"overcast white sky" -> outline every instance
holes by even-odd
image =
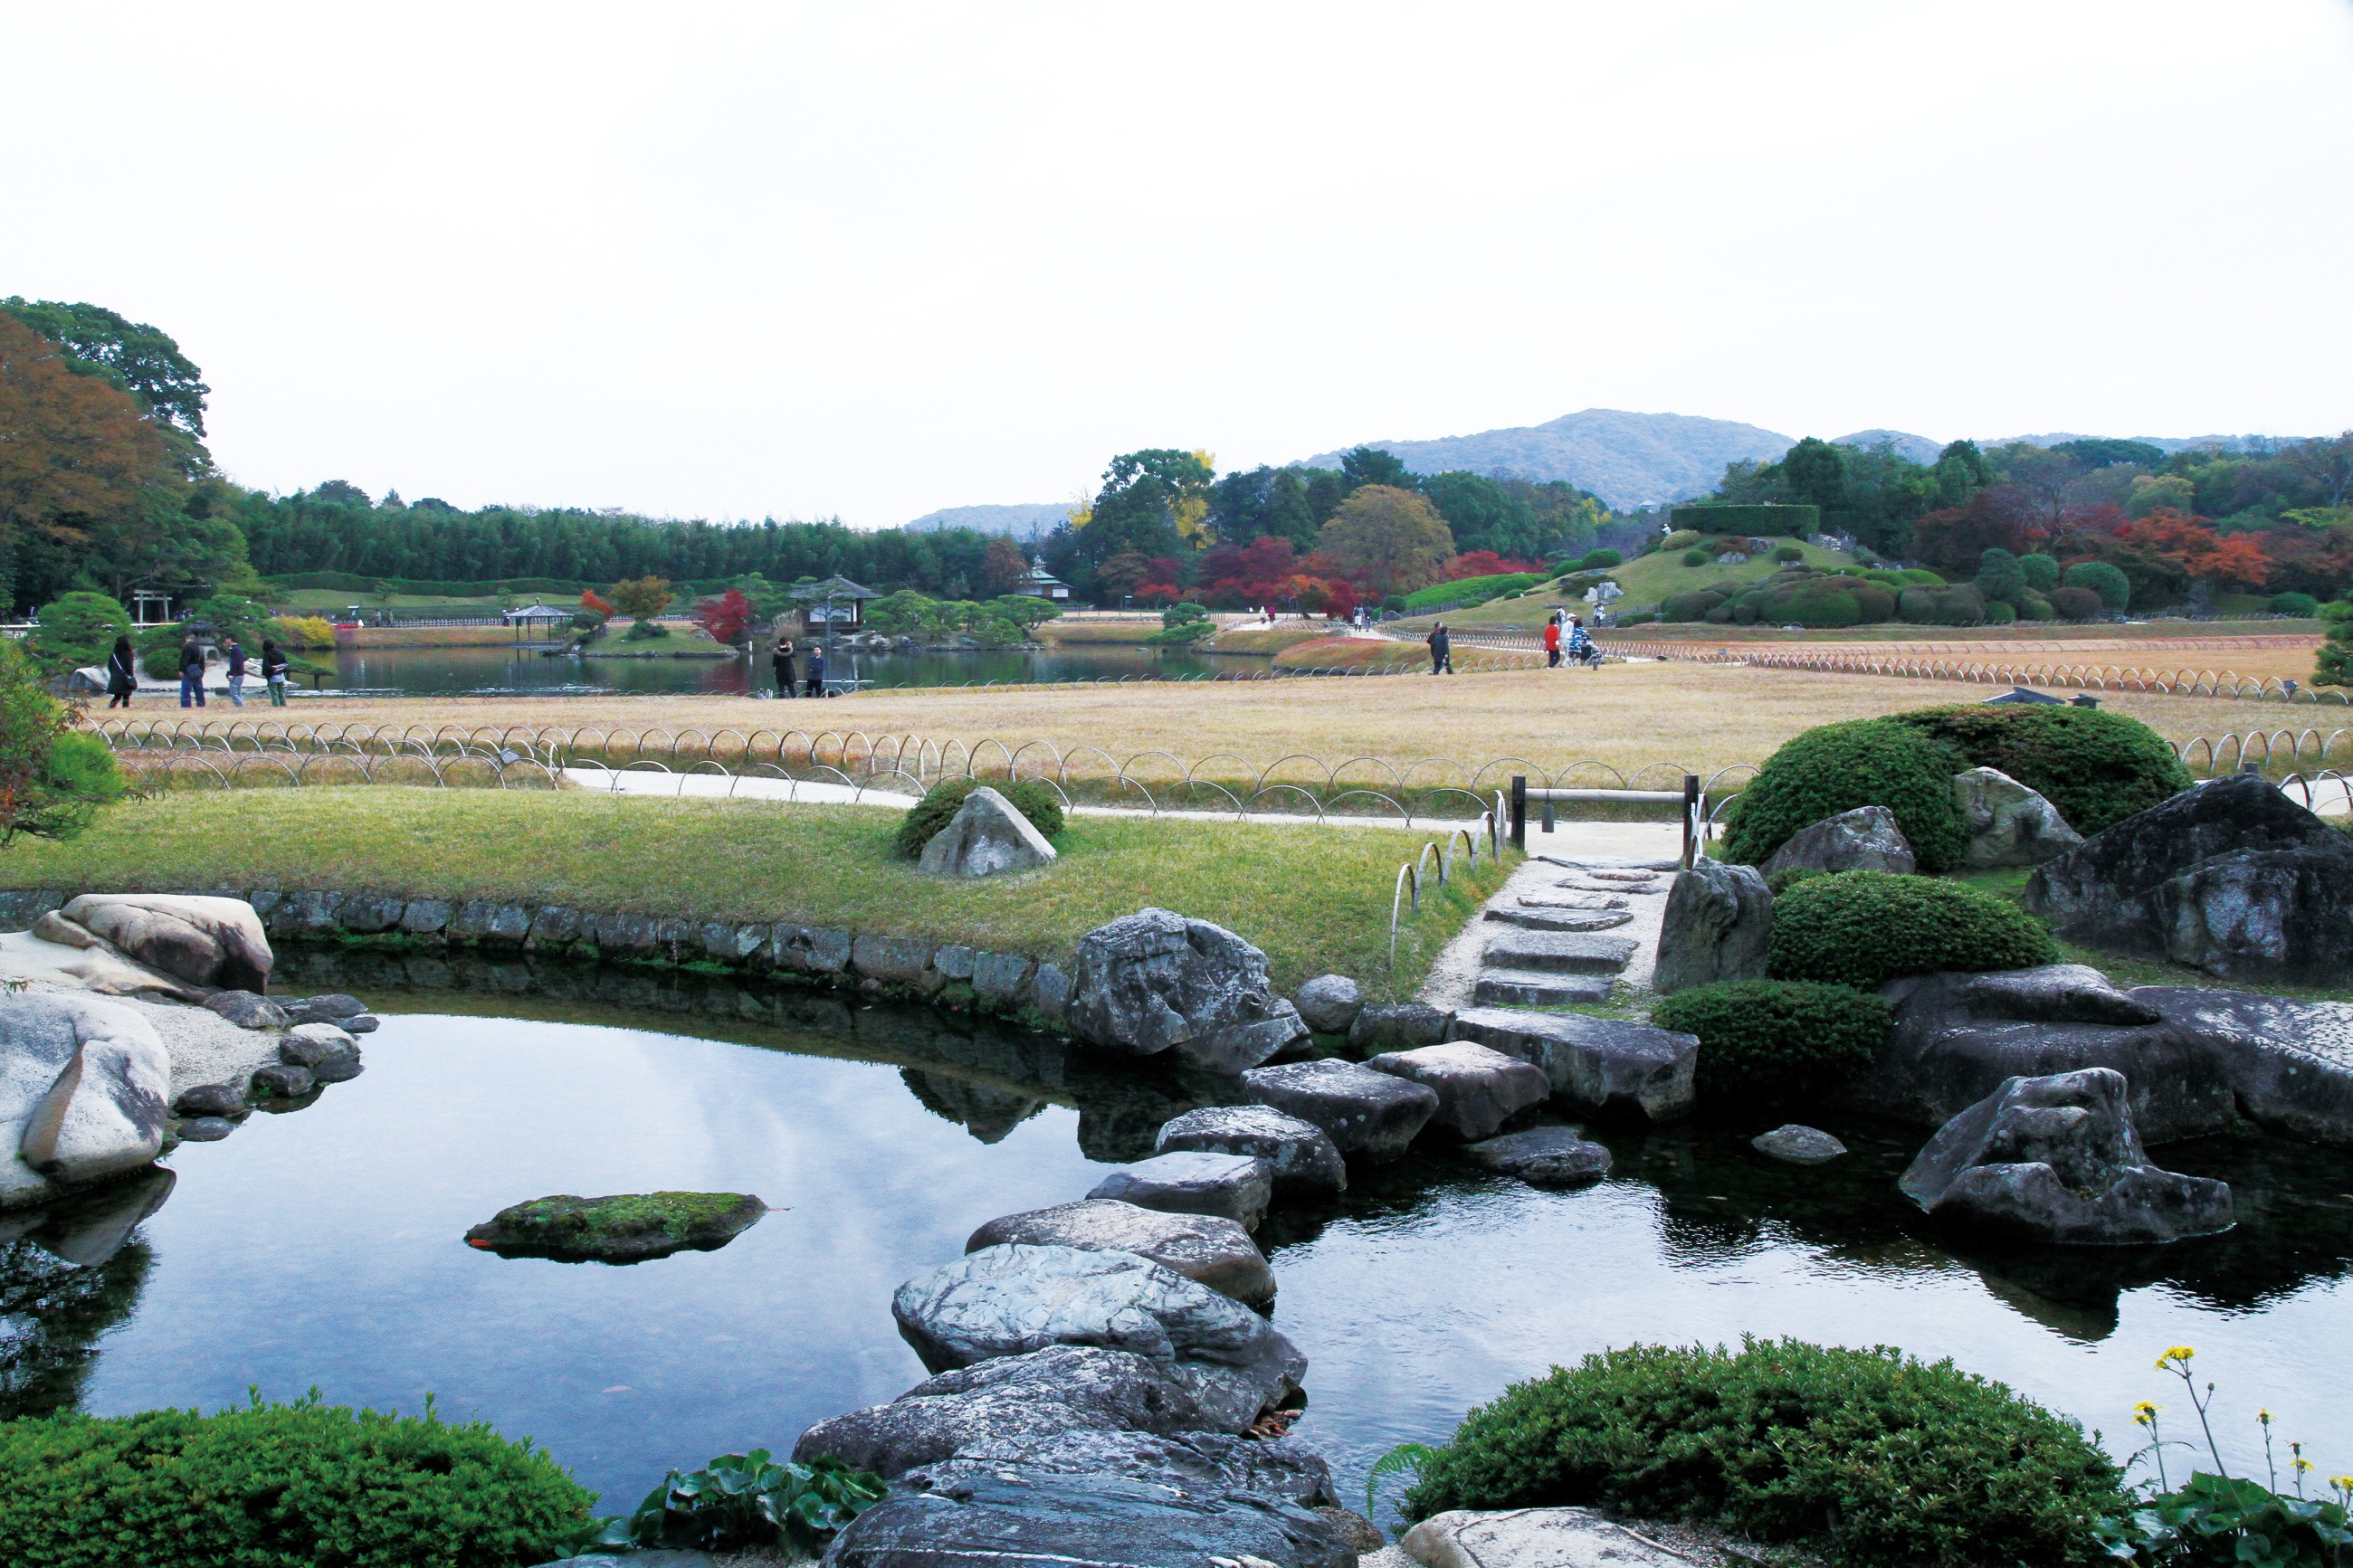
[[[12,66],[1,102],[0,293],[100,302],[172,331],[208,376],[215,456],[243,482],[288,491],[340,476],[375,492],[717,516],[820,516],[881,527],[947,504],[1063,499],[1091,485],[1110,454],[1144,446],[1207,446],[1225,467],[1292,459],[1363,439],[1427,437],[1540,421],[1590,405],[1740,418],[1798,436],[1885,426],[1928,435],[2310,433],[2353,425],[2353,5],[2345,0],[1894,3],[1252,5],[90,5],[6,3],[0,9]]]

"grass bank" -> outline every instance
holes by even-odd
[[[923,877],[892,849],[902,813],[880,808],[360,786],[160,797],[111,807],[83,837],[64,844],[21,840],[0,855],[0,887],[94,890],[369,889],[412,897],[551,902],[586,910],[738,921],[794,921],[1053,957],[1067,956],[1085,931],[1154,904],[1229,927],[1265,950],[1282,990],[1328,971],[1409,995],[1446,942],[1502,879],[1489,861],[1433,898],[1401,929],[1394,981],[1388,963],[1388,919],[1397,870],[1438,833],[1078,817],[1057,842],[1062,859],[1038,873],[966,882]]]
[[[1114,621],[1076,621],[1061,618],[1039,624],[1031,634],[1040,641],[1049,644],[1141,645],[1164,628],[1158,616],[1146,619]]]
[[[1342,668],[1346,669],[1404,669],[1427,665],[1428,650],[1420,642],[1339,636],[1298,640],[1274,656],[1273,667],[1282,669]]]
[[[1329,638],[1333,630],[1329,623],[1291,620],[1271,627],[1260,625],[1224,631],[1200,646],[1208,651],[1260,656],[1274,656],[1306,642]]]

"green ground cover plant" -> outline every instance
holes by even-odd
[[[444,1424],[428,1412],[421,1418],[322,1405],[316,1393],[290,1405],[261,1403],[206,1416],[192,1410],[161,1410],[100,1420],[70,1414],[0,1423],[0,1560],[31,1568],[511,1568],[564,1555],[590,1531],[593,1496],[528,1440],[509,1441],[485,1424]]]
[[[874,1473],[853,1470],[836,1458],[821,1458],[809,1464],[775,1461],[765,1448],[744,1455],[723,1455],[693,1472],[671,1470],[628,1519],[607,1521],[596,1543],[628,1550],[691,1550],[718,1552],[759,1551],[787,1544],[805,1552],[819,1552],[835,1532],[887,1495],[887,1485]]]
[[[1891,716],[1891,721],[1911,728],[1946,747],[1954,758],[1954,772],[1978,766],[1993,767],[2045,796],[2076,831],[2087,837],[2164,801],[2195,783],[2169,743],[2146,724],[2120,713],[2068,706],[1978,703],[1932,709]]]
[[[1952,794],[1951,776],[1957,770],[1948,751],[1913,727],[1884,718],[1851,721],[1808,730],[1781,745],[1743,791],[1726,838],[1726,858],[1760,864],[1801,827],[1863,805],[1882,805],[1893,812],[1923,871],[1940,872],[1958,865],[1967,848],[1967,833]]]
[[[2058,962],[2057,949],[2047,929],[2015,903],[1957,882],[1926,877],[1855,870],[1801,881],[1776,900],[1767,968],[1777,979],[1814,981],[1868,989],[1905,975],[1948,971],[1984,972],[2031,967]]]
[[[1765,1541],[1799,1543],[1835,1563],[1861,1565],[2078,1565],[2097,1558],[2093,1524],[2119,1500],[2117,1469],[2075,1424],[1946,1360],[1927,1364],[1891,1348],[1849,1349],[1747,1338],[1740,1350],[1637,1346],[1588,1356],[1578,1365],[1510,1388],[1493,1403],[1470,1413],[1446,1446],[1424,1457],[1403,1509],[1417,1520],[1447,1510],[1597,1504],[1640,1516],[1712,1520]]]
[[[896,837],[900,852],[909,858],[918,858],[930,839],[947,826],[968,796],[989,781],[969,777],[947,780],[931,788],[915,806],[909,809]],[[1066,820],[1060,801],[1051,787],[1039,780],[1025,780],[999,786],[999,791],[1046,838],[1052,839],[1063,831]]]
[[[1652,1010],[1651,1022],[1660,1027],[1694,1035],[1701,1041],[1696,1088],[1703,1100],[1764,1105],[1784,1104],[1835,1087],[1870,1065],[1887,1033],[1890,1009],[1878,996],[1843,985],[1804,981],[1762,980],[1725,983],[1692,988],[1662,998]]]

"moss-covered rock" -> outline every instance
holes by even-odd
[[[666,1256],[681,1249],[712,1250],[723,1246],[757,1222],[767,1210],[765,1202],[754,1194],[723,1193],[659,1192],[587,1198],[568,1194],[551,1195],[512,1205],[465,1233],[468,1244],[503,1255],[628,1263]]]

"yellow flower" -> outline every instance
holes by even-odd
[[[2273,1419],[2272,1414],[2266,1409],[2259,1408],[2258,1415],[2259,1421],[2262,1425],[2268,1426]]]
[[[2337,1488],[2353,1490],[2353,1476],[2337,1476],[2329,1479],[2329,1484]]]
[[[2187,1363],[2194,1354],[2192,1347],[2178,1346],[2169,1348],[2160,1356],[2156,1363],[2158,1370],[2169,1370],[2169,1363]]]
[[[2137,1423],[2145,1425],[2154,1420],[2160,1407],[2151,1402],[2142,1401],[2134,1406],[2134,1418]]]

